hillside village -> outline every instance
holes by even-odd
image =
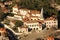
[[[40,32],[41,31],[45,28],[49,28],[48,29],[52,27],[56,28],[57,30],[58,28],[58,23],[57,19],[55,15],[52,15],[52,16],[45,19],[44,20],[43,13],[44,11],[42,7],[41,10],[42,11],[35,10],[31,10],[24,8],[20,8],[16,3],[16,5],[12,7],[12,13],[15,15],[13,17],[9,16],[7,16],[7,20],[9,20],[10,21],[9,26],[12,28],[14,28],[15,24],[17,20],[20,21],[24,22],[23,23],[22,27],[18,27],[17,30],[18,28],[18,32],[27,33],[32,31],[33,30],[37,31],[35,32]],[[5,20],[4,19],[4,21],[5,21]]]
[[[21,7],[17,4],[13,5],[12,7],[10,6],[12,8],[10,8],[6,5],[10,5],[14,3],[12,1],[8,1],[7,3],[7,1],[3,3],[1,1],[0,3],[0,7],[1,11],[0,9],[1,13],[3,13],[8,15],[10,16],[6,16],[2,15],[4,19],[5,20],[1,21],[2,25],[3,23],[5,27],[11,29],[14,33],[15,31],[17,35],[21,35],[22,33],[22,35],[27,34],[32,34],[33,32],[37,33],[43,32],[45,31],[43,30],[48,30],[52,28],[53,29],[58,29],[58,20],[56,15],[54,15],[54,14],[49,17],[45,18],[44,17],[43,13],[44,15],[44,10],[43,6],[40,10],[36,10],[32,9],[34,10],[30,9]],[[46,15],[45,14],[45,16],[46,16]],[[6,17],[6,18],[5,19],[5,17]],[[53,30],[52,29],[52,31],[53,31]],[[47,31],[47,32],[48,32],[49,31]],[[42,33],[42,34],[43,34],[44,33]]]

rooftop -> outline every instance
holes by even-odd
[[[54,17],[53,16],[49,17],[46,19],[45,20],[45,21],[50,20],[58,20]]]
[[[38,18],[38,16],[32,16],[29,18]]]
[[[38,21],[32,21],[28,20],[30,21],[24,21],[27,23],[38,23]]]
[[[40,14],[40,11],[34,10],[30,10],[30,14]]]

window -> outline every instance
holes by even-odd
[[[48,24],[50,22],[45,23]]]
[[[45,24],[46,26],[46,23]]]
[[[38,30],[38,28],[35,29]]]
[[[56,23],[55,21],[54,23]]]
[[[35,28],[34,29],[35,31]]]
[[[49,22],[45,23],[48,24],[48,23]]]
[[[31,20],[32,20],[32,19],[31,18]]]

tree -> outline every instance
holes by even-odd
[[[54,13],[57,14],[57,10],[54,8],[52,8],[50,4],[51,4],[51,0],[23,0],[25,1],[21,0],[20,0],[19,4],[22,8],[23,7],[30,9],[34,10],[33,9],[35,10],[39,10],[40,12],[41,8],[44,8],[44,14],[46,14],[46,17],[48,13],[48,16],[51,16],[53,12]]]
[[[60,0],[55,0],[56,3],[60,5]]]
[[[1,12],[0,15],[0,23],[2,20],[3,22],[5,18],[6,20],[7,16],[14,16],[14,14],[12,13],[5,13]]]
[[[20,21],[17,20],[15,24],[15,26],[18,30],[19,33],[20,31],[20,27],[22,27],[23,23],[24,22]]]
[[[7,16],[5,13],[1,12],[0,15],[0,22],[4,20]]]
[[[16,27],[19,27],[23,25],[23,23],[24,22],[20,21],[17,20],[15,24]]]
[[[12,16],[13,18],[14,14],[12,13],[7,13],[8,15],[6,16]]]
[[[11,20],[6,19],[4,22],[4,24],[9,25],[10,21]]]
[[[5,2],[7,0],[0,0],[0,2]]]

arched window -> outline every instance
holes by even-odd
[[[35,31],[35,28],[34,29]]]

